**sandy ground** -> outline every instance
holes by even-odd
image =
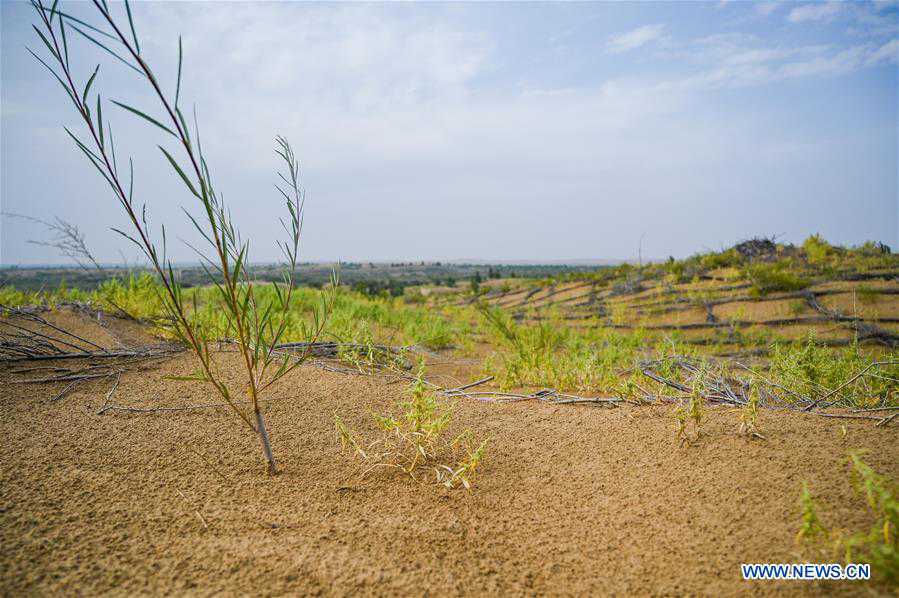
[[[459,400],[455,426],[492,439],[473,493],[416,483],[388,471],[361,479],[352,458],[339,450],[333,431],[334,411],[359,432],[373,433],[370,411],[384,412],[402,397],[404,385],[382,377],[351,376],[303,366],[272,392],[267,415],[281,475],[266,477],[259,444],[231,413],[218,409],[146,414],[112,412],[97,416],[111,382],[90,384],[55,403],[51,386],[14,384],[8,366],[0,366],[0,592],[5,595],[181,594],[582,595],[886,594],[886,588],[855,582],[746,582],[739,579],[741,562],[793,562],[803,560],[794,539],[798,524],[797,496],[803,479],[813,488],[826,524],[856,529],[868,524],[862,501],[851,492],[843,459],[850,448],[869,448],[869,462],[880,472],[899,477],[897,428],[874,428],[870,422],[833,420],[784,412],[764,412],[760,423],[769,440],[753,442],[737,435],[738,412],[711,408],[705,436],[689,448],[677,445],[669,407],[607,409],[528,402],[502,405]],[[165,375],[191,373],[192,359],[183,354],[156,371],[125,374],[111,400],[120,406],[175,406],[218,402],[203,385],[161,379]]]

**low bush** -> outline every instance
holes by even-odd
[[[879,357],[883,364],[877,371],[868,370],[873,361],[862,352],[857,343],[843,349],[826,347],[816,343],[814,335],[809,335],[804,343],[776,343],[771,346],[769,365],[770,377],[783,386],[814,400],[823,396],[828,396],[827,402],[843,406],[863,408],[885,403],[889,404],[899,397],[895,380],[899,378],[899,359],[890,353]],[[870,376],[860,375],[867,371],[871,372]],[[785,392],[783,397],[789,399],[791,395]]]
[[[721,252],[704,254],[699,259],[701,266],[704,270],[712,270],[720,268],[737,267],[743,263],[743,257],[734,249],[732,248]]]
[[[789,270],[786,262],[778,262],[774,263],[761,263],[751,265],[744,269],[743,276],[752,283],[751,295],[762,296],[775,292],[783,292],[800,290],[810,286],[811,281]]]
[[[820,235],[816,234],[810,236],[803,242],[802,249],[810,263],[819,265],[829,262],[837,253],[836,247],[824,240]]]
[[[436,394],[428,390],[424,377],[425,367],[421,366],[417,376],[409,390],[409,398],[399,404],[401,415],[375,415],[375,420],[383,435],[367,444],[360,440],[335,412],[335,429],[337,438],[343,449],[352,451],[364,465],[363,476],[380,467],[397,469],[414,480],[421,481],[427,476],[433,475],[434,483],[453,488],[461,485],[470,490],[485,452],[487,440],[477,442],[469,429],[453,437],[448,436],[447,432],[453,416],[453,407],[442,403]]]

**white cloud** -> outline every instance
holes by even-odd
[[[799,5],[788,13],[787,18],[792,23],[830,23],[838,18],[849,24],[847,32],[853,35],[872,39],[899,34],[899,0],[881,0],[873,2],[867,1],[829,0],[831,1]]]
[[[790,22],[797,23],[812,21],[829,21],[842,11],[846,3],[834,0],[826,2],[805,4],[792,9],[787,17]]]
[[[899,34],[899,15],[895,9],[899,5],[899,1],[880,4],[871,5],[853,4],[853,22],[848,32],[855,35],[873,38]]]
[[[763,16],[768,16],[777,10],[782,4],[782,2],[775,0],[770,1],[759,2],[754,5],[754,8],[757,13]]]
[[[717,51],[708,69],[681,78],[665,81],[659,85],[659,89],[699,92],[716,89],[731,89],[767,85],[785,80],[806,77],[834,76],[891,62],[899,62],[899,40],[892,40],[883,44],[863,44],[841,48],[831,48],[827,46],[808,46],[793,48],[755,48],[729,47],[728,52]]]
[[[628,32],[610,37],[608,44],[608,50],[612,53],[620,53],[632,50],[663,37],[664,25],[660,24],[652,24],[643,26]]]
[[[185,38],[185,72],[195,78],[197,90],[210,85],[232,95],[283,100],[288,94],[301,94],[292,101],[338,106],[347,110],[370,110],[381,106],[416,105],[434,98],[465,94],[471,80],[483,69],[491,51],[489,40],[479,32],[451,26],[439,20],[417,15],[398,19],[381,5],[317,6],[295,11],[289,3],[269,5],[265,8],[255,4],[227,3],[199,12],[192,7],[172,4],[162,11],[148,6],[141,17],[148,42],[161,52],[171,53],[171,31],[177,31],[183,19],[190,17],[191,34]],[[209,72],[201,67],[208,64],[229,65]]]
[[[729,33],[725,34],[717,34],[683,42],[673,55],[679,60],[687,60],[700,65],[731,66],[778,63],[789,59],[814,57],[825,53],[832,48],[826,45],[803,45],[799,46],[781,45],[774,45],[769,41],[755,35],[740,33]]]
[[[899,63],[899,39],[894,39],[886,43],[876,50],[869,54],[866,60],[866,65],[875,65],[884,62],[890,62]]]

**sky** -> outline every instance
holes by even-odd
[[[566,260],[680,257],[762,235],[798,243],[814,232],[843,245],[878,239],[897,248],[899,2],[848,2],[353,3],[147,1],[132,4],[143,54],[170,95],[175,91],[179,34],[184,38],[182,105],[195,105],[210,167],[244,237],[251,241],[251,261],[276,260],[282,206],[276,191],[275,135],[289,137],[300,161],[307,198],[301,260],[318,261],[520,260],[536,262]],[[58,216],[80,228],[94,254],[103,262],[134,261],[138,254],[109,228],[129,225],[113,194],[62,130],[84,131],[63,91],[24,49],[43,49],[30,27],[36,17],[28,3],[2,0],[0,55],[0,205],[3,211],[46,219]],[[135,201],[145,203],[155,234],[165,224],[172,259],[193,262],[196,237],[180,209],[198,210],[156,146],[169,143],[159,130],[108,103],[103,108],[115,131],[120,160],[135,157]],[[83,86],[98,62],[102,67],[92,90],[159,115],[146,83],[86,41],[71,40],[70,59]],[[0,219],[0,264],[64,263],[54,250],[27,242],[48,238],[39,225],[6,216]],[[61,9],[98,24],[89,3],[62,1]],[[110,2],[121,23],[126,23],[123,5]]]

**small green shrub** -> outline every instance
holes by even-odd
[[[871,376],[855,376],[872,365],[872,360],[862,353],[857,343],[843,349],[826,347],[816,343],[814,334],[810,334],[804,344],[772,344],[770,352],[770,377],[781,385],[814,400],[824,395],[829,395],[828,402],[851,407],[870,407],[884,402],[888,403],[895,398],[897,385],[894,380],[899,378],[899,366],[891,363],[897,359],[891,354],[882,355],[879,359],[885,363],[876,371],[870,370]],[[784,394],[785,399],[791,399],[792,395]]]
[[[836,255],[836,249],[819,235],[815,234],[808,237],[803,243],[802,248],[809,262],[813,264],[823,264],[829,262],[832,257]]]
[[[684,261],[676,261],[672,259],[665,264],[665,268],[669,275],[672,283],[681,283],[688,282],[692,276],[692,273],[688,274],[686,264]]]
[[[750,388],[748,401],[741,411],[741,424],[739,429],[739,433],[750,438],[755,437],[765,439],[756,426],[760,409],[759,394],[759,390],[757,384],[752,384]]]
[[[800,290],[809,287],[811,282],[798,274],[788,270],[786,262],[778,262],[774,263],[763,263],[750,265],[743,272],[745,278],[750,281],[752,285],[751,294],[758,296],[763,296],[773,292],[783,292]]]
[[[791,315],[795,317],[800,315],[808,309],[808,305],[805,301],[797,299],[790,302],[789,305],[789,311]]]
[[[703,392],[704,388],[702,384],[704,367],[694,380],[693,386],[689,396],[681,401],[675,408],[673,413],[677,426],[677,437],[681,444],[689,443],[698,439],[701,435],[703,419],[704,419]]]
[[[158,320],[165,312],[165,303],[163,297],[164,290],[155,277],[148,273],[141,274],[130,274],[125,278],[115,278],[104,281],[91,296],[97,305],[111,312],[123,312],[129,316],[141,320]]]
[[[743,261],[742,256],[734,249],[732,248],[725,251],[705,254],[700,257],[700,261],[701,267],[705,270],[712,270],[720,268],[733,267],[737,267],[741,265]]]
[[[13,308],[18,307],[43,304],[47,299],[46,293],[23,291],[19,290],[12,286],[0,286],[0,305]]]
[[[484,456],[487,440],[477,443],[469,429],[452,438],[447,438],[445,433],[452,420],[453,406],[442,404],[436,394],[428,390],[424,377],[423,364],[409,390],[409,399],[400,403],[401,415],[374,415],[383,436],[365,445],[358,440],[355,433],[335,413],[335,431],[342,448],[350,450],[360,459],[365,467],[362,476],[379,467],[397,468],[414,480],[420,480],[423,473],[429,472],[434,474],[436,483],[451,488],[461,485],[470,490],[478,468]]]

